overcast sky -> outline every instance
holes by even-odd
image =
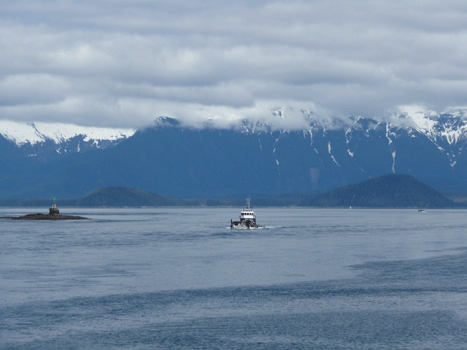
[[[85,126],[140,127],[150,124],[159,116],[202,121],[211,118],[225,123],[242,118],[269,118],[274,110],[281,109],[294,124],[301,119],[300,109],[312,112],[317,118],[344,117],[349,115],[384,116],[400,105],[422,105],[440,112],[447,107],[467,106],[467,1],[431,0],[334,0],[293,1],[151,0],[103,0],[58,1],[0,0],[0,119],[73,123]]]

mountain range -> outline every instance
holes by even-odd
[[[189,127],[173,119],[160,117],[154,125],[143,130],[87,129],[62,125],[47,128],[42,125],[28,124],[29,132],[12,132],[9,123],[0,123],[0,198],[17,198],[48,197],[73,198],[80,197],[100,187],[113,186],[129,186],[175,198],[200,197],[245,197],[256,194],[273,195],[292,193],[319,193],[387,174],[409,174],[444,193],[467,192],[467,122],[462,110],[442,113],[407,110],[388,120],[357,117],[337,124],[322,122],[303,111],[308,125],[297,130],[277,130],[265,123],[245,121],[226,129],[208,125],[203,128]]]
[[[30,158],[39,159],[46,161],[52,158],[59,158],[68,154],[78,153],[98,149],[103,149],[117,145],[118,143],[134,134],[136,130],[130,129],[119,129],[92,127],[84,127],[75,125],[55,123],[23,123],[0,120],[0,140],[2,139],[8,143],[3,142],[2,150],[4,154],[16,146],[17,155],[22,155]]]

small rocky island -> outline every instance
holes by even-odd
[[[57,207],[55,198],[53,198],[54,201],[52,206],[49,210],[48,214],[37,213],[33,214],[28,214],[23,216],[17,217],[2,217],[2,219],[17,220],[84,220],[89,219],[84,217],[76,216],[61,215]]]

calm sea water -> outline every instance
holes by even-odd
[[[239,209],[192,208],[150,209],[61,209],[61,213],[90,217],[89,221],[36,222],[0,220],[0,349],[465,349],[467,345],[467,210],[429,210],[421,214],[417,210],[257,209],[258,222],[268,227],[255,230],[233,230],[229,228],[230,219],[238,217]],[[45,210],[41,209],[0,209],[0,216],[17,216]]]

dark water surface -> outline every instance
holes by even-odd
[[[0,349],[467,349],[467,210],[429,210],[421,214],[417,210],[257,209],[258,222],[268,227],[255,230],[229,230],[230,219],[238,217],[239,209],[192,208],[150,209],[61,209],[62,214],[86,216],[92,219],[88,221],[29,222],[0,220]],[[0,209],[0,216],[16,216],[42,211],[38,209]]]

